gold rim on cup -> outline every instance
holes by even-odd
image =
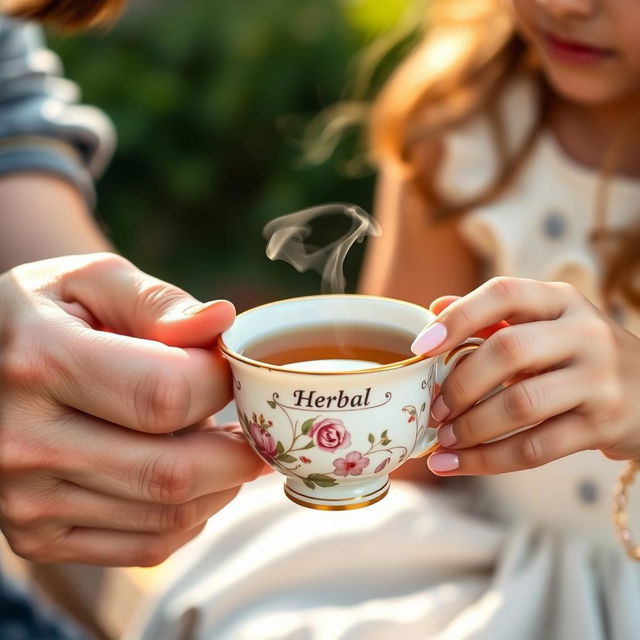
[[[429,358],[430,356],[423,354],[395,362],[370,368],[345,371],[344,370],[322,371],[299,370],[280,365],[267,364],[240,354],[229,347],[224,341],[222,335],[218,335],[217,342],[219,349],[227,356],[236,360],[252,366],[269,370],[305,375],[343,375],[366,374],[379,371],[396,369],[405,367]],[[258,309],[269,307],[300,300],[353,298],[384,301],[401,304],[424,311],[429,311],[425,307],[412,303],[387,297],[353,294],[329,294],[325,295],[305,296],[277,301],[258,306],[243,312],[237,316],[239,318]]]

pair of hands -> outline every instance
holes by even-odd
[[[0,526],[16,553],[33,560],[145,566],[159,563],[201,530],[207,519],[234,498],[241,484],[256,477],[264,468],[236,427],[214,427],[210,417],[231,400],[230,377],[226,363],[212,346],[216,336],[234,322],[234,307],[226,301],[202,305],[179,289],[141,272],[126,260],[111,253],[59,258],[23,265],[0,276]],[[441,298],[430,307],[438,315],[429,354],[443,353],[474,334],[488,339],[452,371],[433,404],[441,446],[427,461],[437,475],[502,473],[537,466],[583,449],[599,449],[611,459],[640,457],[640,393],[640,341],[605,316],[569,285],[498,277],[461,299]],[[501,383],[506,387],[488,399],[480,400]]]
[[[581,450],[597,449],[613,460],[640,458],[640,340],[610,319],[568,284],[500,277],[489,281],[463,298],[445,297],[432,302],[431,309],[438,317],[422,334],[421,343],[430,347],[422,351],[435,355],[445,352],[474,334],[487,339],[450,373],[432,404],[432,416],[438,424],[439,449],[428,458],[428,467],[438,475],[474,475],[503,473],[536,467]],[[505,385],[499,392],[486,399],[481,399],[500,385]]]
[[[15,552],[35,561],[80,562],[104,565],[156,565],[198,533],[209,518],[233,498],[241,484],[257,476],[264,469],[237,427],[214,427],[211,417],[231,400],[230,375],[225,361],[213,346],[216,336],[232,324],[236,313],[230,302],[220,301],[203,305],[181,290],[141,272],[125,259],[109,253],[50,259],[16,267],[0,277],[0,527]]]

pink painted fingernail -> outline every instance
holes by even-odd
[[[454,453],[435,453],[430,456],[427,461],[427,464],[430,470],[436,473],[452,471],[459,468],[459,456]]]
[[[440,323],[434,323],[425,327],[417,336],[411,346],[411,351],[417,355],[421,355],[430,351],[442,344],[447,336],[447,330],[444,324]]]
[[[439,428],[437,434],[438,441],[443,447],[448,448],[452,447],[458,442],[456,437],[453,431],[453,423],[446,423]]]
[[[435,399],[432,405],[431,410],[431,414],[434,420],[438,422],[442,422],[450,415],[451,411],[445,403],[441,394],[439,394]]]

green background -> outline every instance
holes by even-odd
[[[82,87],[83,101],[100,107],[112,117],[119,135],[118,150],[110,168],[98,185],[99,216],[119,250],[143,269],[186,288],[203,300],[228,297],[241,309],[280,296],[319,293],[320,280],[317,274],[299,274],[285,263],[272,263],[265,258],[262,226],[274,217],[326,202],[353,202],[370,211],[374,176],[370,171],[354,177],[344,170],[359,152],[356,132],[346,135],[327,161],[314,165],[304,162],[299,141],[304,128],[320,111],[345,98],[354,77],[357,54],[396,23],[408,0],[189,0],[166,2],[157,1],[135,3],[112,30],[69,37],[50,34],[50,45],[61,55],[67,75]],[[355,290],[362,250],[360,246],[347,260],[348,290]],[[332,232],[321,228],[312,238],[320,242]]]

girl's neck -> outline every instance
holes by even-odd
[[[615,163],[616,173],[640,179],[640,154],[636,151],[640,145],[640,96],[613,104],[601,105],[585,105],[567,100],[556,94],[550,100],[548,116],[548,124],[555,138],[566,153],[577,162],[595,169],[600,169],[606,154],[624,127],[624,141],[616,155]]]

